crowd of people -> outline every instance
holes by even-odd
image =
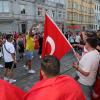
[[[18,61],[23,61],[23,58],[25,54],[26,56],[26,62],[24,66],[23,67],[28,70],[28,73],[34,74],[35,72],[36,71],[32,69],[32,65],[33,53],[35,49],[41,59],[42,48],[43,36],[43,32],[41,33],[34,32],[32,31],[34,26],[34,24],[33,24],[29,31],[29,33],[23,34],[13,34],[1,35],[0,38],[0,45],[5,64],[4,67],[4,79],[5,81],[1,80],[0,81],[0,85],[1,83],[0,90],[2,85],[10,88],[3,88],[6,90],[2,92],[2,96],[0,96],[0,100],[48,100],[100,100],[100,53],[99,55],[100,49],[100,31],[94,32],[79,32],[75,34],[76,33],[69,32],[65,34],[65,36],[68,40],[75,50],[74,54],[78,61],[72,63],[72,67],[77,70],[76,71],[77,75],[76,75],[75,79],[70,76],[66,75],[60,75],[60,62],[56,57],[52,56],[49,55],[44,57],[41,62],[41,73],[43,77],[43,80],[41,80],[34,85],[31,90],[30,90],[26,93],[22,90],[18,89],[18,87],[12,85],[11,83],[15,83],[16,81],[13,77],[13,71],[15,67],[16,69],[16,63],[17,65]],[[11,91],[11,93],[5,95],[5,91]],[[17,51],[18,53],[18,60],[16,57]],[[6,83],[7,80],[10,83]],[[11,99],[13,94],[13,99]],[[6,97],[6,95],[10,96]],[[7,99],[4,99],[2,98],[6,98]],[[14,87],[14,89],[11,88]]]
[[[4,76],[4,80],[9,81],[11,83],[15,83],[16,81],[17,80],[13,79],[13,69],[16,68],[16,64],[20,61],[23,61],[24,55],[26,56],[26,60],[25,58],[26,62],[25,65],[23,67],[28,70],[28,73],[33,74],[35,73],[35,70],[32,70],[32,62],[34,50],[35,52],[36,50],[41,59],[42,47],[42,42],[43,38],[42,33],[38,33],[32,32],[33,26],[35,25],[32,25],[31,29],[30,27],[29,35],[28,33],[24,34],[17,34],[19,33],[11,34],[4,34],[0,36],[1,50],[1,59],[3,56],[5,65]],[[1,67],[3,67],[2,64]]]

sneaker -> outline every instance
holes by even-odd
[[[0,68],[3,68],[3,65],[0,65]]]
[[[17,81],[13,79],[9,79],[9,83],[15,83]]]
[[[36,73],[35,70],[29,70],[30,71],[28,73],[32,74]]]
[[[4,77],[4,80],[7,81],[10,79],[8,77]]]
[[[23,67],[27,70],[28,70],[28,66],[24,65]]]
[[[39,56],[40,59],[43,57]]]

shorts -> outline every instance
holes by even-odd
[[[13,61],[11,62],[5,62],[5,68],[11,69],[13,66]]]
[[[30,51],[26,51],[26,56],[27,60],[32,60],[33,56],[33,52]]]

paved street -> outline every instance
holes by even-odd
[[[21,88],[26,91],[30,89],[34,83],[38,81],[39,79],[39,75],[40,65],[40,61],[42,60],[40,60],[38,55],[37,55],[35,51],[34,55],[33,64],[33,69],[37,72],[34,74],[28,74],[28,71],[26,69],[25,70],[23,66],[25,63],[25,58],[24,56],[24,61],[19,61],[17,65],[17,67],[14,72],[14,78],[18,80],[17,81],[15,85],[19,86]],[[64,56],[61,60],[61,73],[65,74],[69,74],[70,75],[75,76],[75,72],[72,68],[71,65],[73,61],[77,61],[76,60],[72,54],[73,53],[69,53],[69,54]],[[2,79],[3,77],[3,73],[4,69],[2,68],[0,68],[0,75]],[[2,61],[1,62],[2,64]]]

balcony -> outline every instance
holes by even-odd
[[[37,3],[41,3],[39,4],[45,3],[45,0],[33,0]]]
[[[58,8],[64,8],[65,6],[63,4],[57,3],[56,6]]]
[[[5,20],[9,20],[10,21],[14,19],[13,15],[10,13],[0,13],[0,21],[3,20],[1,21]]]

